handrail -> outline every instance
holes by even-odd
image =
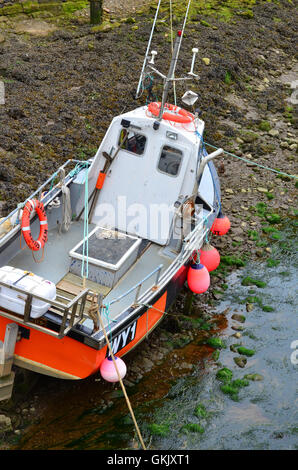
[[[21,204],[25,204],[31,199],[35,197],[46,185],[50,183],[55,176],[69,164],[72,163],[87,163],[88,161],[89,160],[85,161],[73,159],[68,159],[63,165],[59,167],[57,171],[56,171],[34,192]],[[19,208],[17,206],[14,210],[9,213],[6,217],[1,220],[0,221],[0,225],[1,225],[13,215],[17,212]],[[56,190],[57,185],[56,185],[51,189],[51,193],[55,188]],[[69,174],[65,177],[69,176]]]
[[[82,290],[74,299],[70,300],[67,304],[38,295],[27,290],[7,283],[3,281],[0,281],[0,285],[4,287],[15,291],[27,296],[27,300],[25,300],[24,309],[24,317],[22,318],[17,317],[17,321],[21,323],[30,325],[32,328],[46,332],[61,339],[75,324],[83,318],[84,314],[84,308],[89,289]],[[60,329],[58,333],[30,322],[30,314],[33,297],[44,302],[54,308],[63,313]],[[81,300],[81,308],[80,308],[77,322],[74,322],[75,312],[80,300]],[[1,311],[1,315],[10,318],[14,318],[13,312],[7,314]],[[68,319],[68,315],[70,315],[69,321],[72,326],[66,326]]]
[[[162,270],[163,264],[161,264],[156,268],[144,278],[131,288],[123,294],[109,302],[109,305],[111,305],[119,301],[130,293],[137,288],[140,290],[141,287],[144,282],[150,278],[153,274],[157,273],[157,275],[155,285],[157,285],[159,279],[161,268]],[[137,297],[136,295],[136,299],[137,301]]]

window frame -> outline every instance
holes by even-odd
[[[181,169],[184,156],[184,152],[180,149],[177,147],[170,145],[167,144],[169,143],[166,143],[162,146],[157,163],[157,171],[164,175],[174,178],[176,178],[179,176]],[[169,147],[180,152],[181,154],[181,158],[179,167],[178,171],[176,175],[171,174],[161,170],[159,167],[159,163],[161,158],[162,153],[165,147]]]
[[[147,146],[148,138],[145,134],[129,130],[125,128],[121,128],[120,132],[118,135],[118,141],[117,145],[119,148],[120,142],[120,141],[121,132],[124,130],[128,132],[135,132],[135,134],[137,134],[145,138],[145,144],[143,153],[140,154],[126,149],[120,146],[120,150],[124,151],[135,156],[142,158],[146,152]]]

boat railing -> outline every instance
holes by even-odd
[[[136,290],[134,305],[137,305],[140,294],[141,289],[143,284],[155,274],[156,275],[155,280],[153,287],[151,287],[151,290],[155,290],[158,285],[159,280],[161,271],[163,267],[163,264],[161,264],[157,267],[140,281],[125,292],[116,298],[112,300],[109,302],[109,306],[118,302],[135,290]]]
[[[199,223],[197,217],[196,220],[197,223],[195,227],[182,241],[182,249],[168,269],[161,273],[163,267],[163,263],[157,267],[134,286],[120,296],[110,301],[109,306],[121,300],[133,291],[136,290],[134,301],[131,305],[132,308],[140,308],[152,300],[152,291],[161,289],[168,283],[179,269],[190,259],[193,252],[201,246],[208,230],[207,223],[210,216],[215,213],[211,210],[210,213],[205,216],[200,218]],[[154,285],[148,288],[148,289],[141,293],[141,289],[144,282],[154,275],[156,273],[156,277]],[[103,295],[99,299],[100,314],[102,312],[104,307],[103,300]]]
[[[7,318],[16,322],[58,338],[61,339],[78,323],[85,318],[84,311],[89,290],[90,289],[84,289],[76,296],[73,299],[63,298],[68,303],[63,303],[57,300],[52,300],[26,290],[7,283],[3,281],[0,281],[0,286],[12,290],[16,293],[16,297],[21,298],[24,302],[24,310],[23,315],[1,309],[1,316]],[[39,321],[43,319],[42,315],[39,319],[31,319],[32,303],[34,299],[41,301],[50,305],[49,310],[59,314],[62,320],[56,323],[59,325],[58,331],[56,331],[41,325]]]
[[[168,268],[163,273],[158,275],[158,281],[155,288],[163,288],[172,278],[175,274],[185,263],[189,261],[194,251],[200,248],[208,231],[207,224],[209,217],[214,214],[212,210],[207,216],[201,218],[197,223],[194,229],[182,240],[182,247],[180,252],[175,259]],[[139,296],[140,290],[136,296],[135,301],[136,306],[140,306],[147,303],[150,299],[152,295],[152,289],[148,289]],[[159,265],[152,273],[152,274],[158,270],[161,270]],[[151,276],[148,274],[147,278]]]
[[[12,211],[5,217],[0,220],[0,226],[3,224],[21,209],[19,208],[22,207],[31,199],[34,199],[36,195],[43,201],[42,195],[43,189],[48,185],[52,183],[57,176],[61,173],[62,175],[65,173],[64,170],[67,166],[74,163],[78,165],[82,164],[86,165],[88,161],[84,161],[75,159],[68,159],[63,165],[59,167],[57,171],[52,174],[41,186],[28,197],[25,201],[21,203]],[[57,188],[59,187],[59,183],[55,184],[48,192],[46,196],[47,200],[47,203],[51,202],[55,198],[57,194]],[[75,179],[77,172],[71,175],[71,171],[65,178],[65,184],[67,185]],[[2,243],[7,234],[2,237],[1,242]],[[12,228],[15,229],[20,224],[17,224]]]

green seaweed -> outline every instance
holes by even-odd
[[[189,432],[202,433],[200,434],[204,433],[204,428],[200,425],[196,423],[188,423],[183,426],[182,425],[181,431],[184,432]]]
[[[237,348],[238,353],[242,355],[244,355],[250,357],[254,355],[255,353],[255,351],[250,349],[248,349],[242,346],[241,346]]]
[[[231,370],[225,367],[224,367],[217,372],[216,377],[219,380],[223,382],[228,382],[232,379],[233,373]]]
[[[277,260],[272,258],[268,258],[267,262],[267,266],[270,267],[276,267],[280,264],[280,260]]]
[[[262,308],[263,311],[266,312],[273,312],[274,310],[274,308],[270,306],[263,305]]]
[[[165,423],[161,424],[153,423],[149,425],[149,427],[151,434],[156,435],[162,437],[166,437],[169,433],[170,431],[169,424]]]
[[[245,266],[245,261],[240,258],[237,257],[232,255],[223,255],[225,256],[221,256],[221,263],[225,264],[223,265],[232,266],[241,267]]]
[[[229,395],[230,398],[235,401],[239,401],[239,395],[238,397],[239,388],[234,386],[229,383],[228,383],[220,386],[221,391],[225,394]]]
[[[219,338],[208,338],[207,342],[206,343],[210,346],[215,349],[220,349],[225,348],[225,345],[223,341]]]
[[[195,416],[199,417],[200,418],[205,418],[207,417],[207,413],[206,409],[204,405],[200,403],[200,404],[197,405],[194,412]]]
[[[254,279],[249,276],[248,276],[244,278],[241,283],[244,286],[249,286],[254,285],[258,287],[259,288],[263,288],[267,286],[266,282]]]

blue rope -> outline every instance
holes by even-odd
[[[106,319],[108,323],[108,327],[110,332],[110,342],[112,342],[112,336],[111,321],[109,316],[110,312],[110,303],[107,303],[107,304],[103,306],[103,312]]]
[[[296,179],[298,179],[298,176],[296,175],[290,175],[281,171],[265,166],[251,160],[241,157],[238,156],[232,153],[225,151],[223,152],[228,155],[243,161],[247,163],[249,163],[259,167],[284,176]],[[218,149],[219,148],[215,146],[208,143],[205,144],[209,146],[210,147],[216,149]]]

